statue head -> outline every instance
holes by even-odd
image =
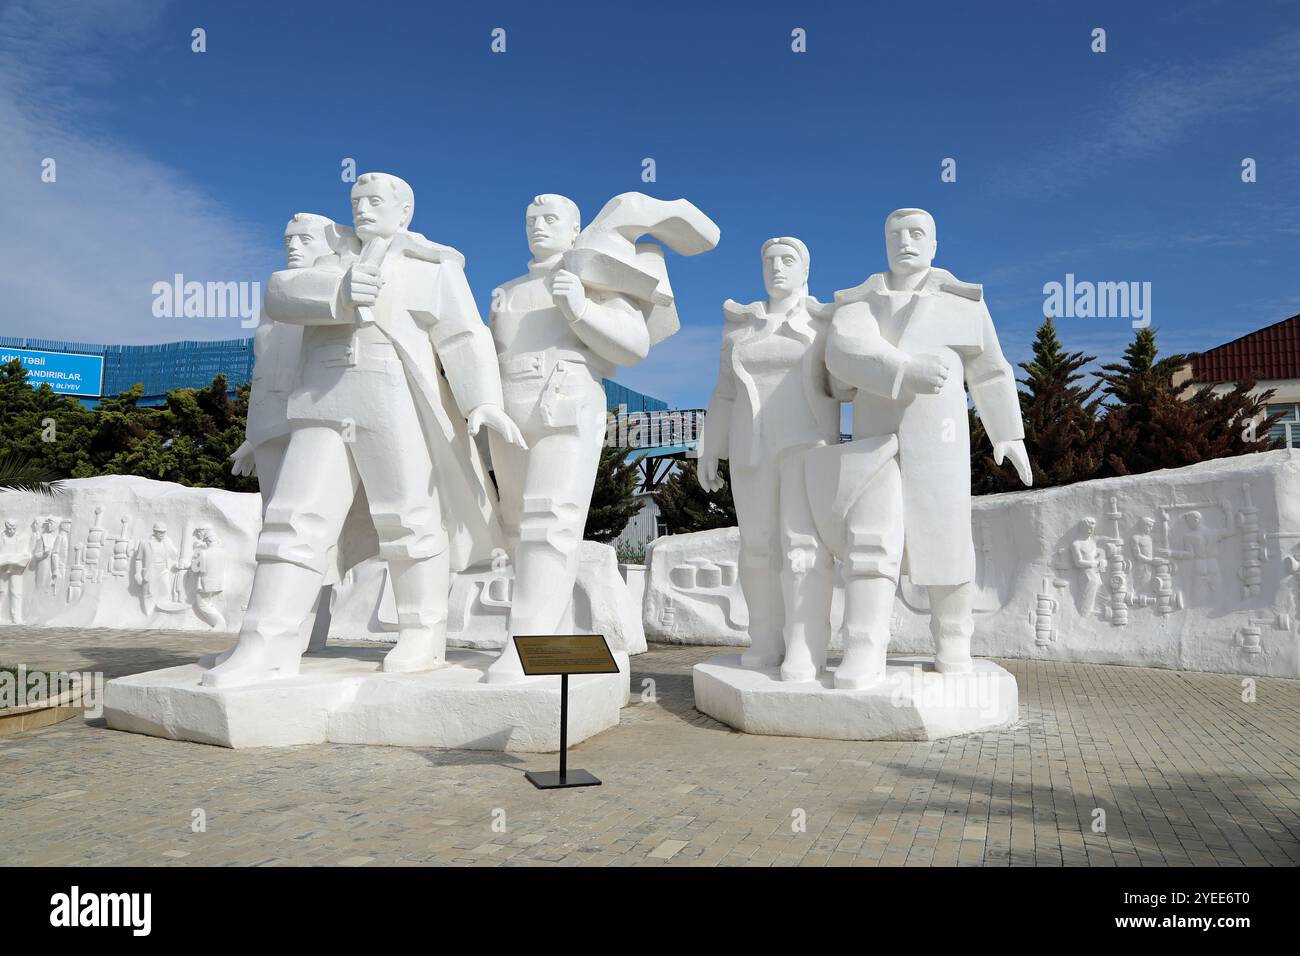
[[[332,251],[326,235],[328,229],[334,225],[333,221],[326,217],[310,213],[296,213],[286,225],[284,233],[284,241],[288,268],[293,269],[310,267],[321,257],[329,255]]]
[[[351,202],[355,232],[362,242],[371,238],[391,238],[406,229],[413,218],[414,204],[414,194],[410,185],[398,177],[385,173],[366,173],[358,177],[351,191]]]
[[[1154,527],[1155,522],[1153,518],[1149,517],[1143,517],[1140,521],[1140,526],[1143,531],[1147,533],[1151,532]]]
[[[775,237],[766,241],[761,248],[765,289],[769,296],[773,298],[801,293],[806,296],[810,266],[810,255],[806,245],[799,239],[792,237]]]
[[[1191,510],[1185,514],[1185,520],[1189,527],[1194,530],[1199,527],[1202,521],[1202,516],[1200,512],[1196,510]]]
[[[60,521],[59,526],[60,531],[70,532],[72,528],[72,521],[69,519],[64,519]]]
[[[7,535],[12,536],[17,532],[17,525],[15,521],[11,519],[6,519],[4,523],[4,530]]]
[[[152,530],[153,536],[155,540],[162,540],[165,536],[168,528],[164,522],[159,521],[154,524]]]
[[[56,520],[53,516],[49,516],[44,520],[43,527],[43,531],[48,532],[53,532],[56,528]]]
[[[1083,519],[1083,526],[1085,531],[1089,536],[1094,533],[1096,526],[1096,519],[1090,516]]]
[[[526,236],[533,259],[542,260],[566,251],[572,247],[580,231],[581,220],[579,207],[571,200],[558,194],[541,194],[534,197],[526,210],[525,219]]]
[[[885,222],[885,238],[890,271],[895,274],[906,275],[922,272],[930,268],[937,249],[937,237],[934,219],[927,211],[916,208],[902,208],[890,213]]]

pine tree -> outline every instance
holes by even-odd
[[[584,539],[605,543],[612,541],[621,533],[631,519],[640,511],[641,505],[635,494],[639,478],[636,463],[627,461],[627,450],[611,444],[602,450],[584,533]]]
[[[1005,477],[993,462],[991,443],[978,415],[973,408],[967,408],[970,449],[971,491],[972,495],[992,494],[1004,490],[1003,485]]]
[[[1102,422],[1107,456],[1100,476],[1139,474],[1157,469],[1182,467],[1202,461],[1262,451],[1271,447],[1266,432],[1277,416],[1265,419],[1262,425],[1252,424],[1262,413],[1273,391],[1251,396],[1255,381],[1239,382],[1227,393],[1216,394],[1210,386],[1175,385],[1175,378],[1192,356],[1181,354],[1158,358],[1155,329],[1140,329],[1124,353],[1123,361],[1104,366],[1100,376],[1110,402]]]
[[[704,492],[697,480],[696,459],[683,460],[654,496],[669,535],[734,526],[738,524],[731,492],[728,467],[725,461],[719,463],[719,473],[724,482],[723,488],[716,493]]]
[[[115,396],[104,396],[92,410],[71,396],[54,393],[47,384],[33,389],[19,360],[0,367],[0,457],[22,462],[55,479],[92,477],[111,474],[136,475],[193,486],[222,488],[233,491],[257,491],[256,479],[232,475],[228,457],[244,439],[248,386],[241,387],[232,401],[223,375],[201,389],[176,389],[168,393],[163,407],[140,407],[141,385]]]
[[[1034,487],[1052,487],[1089,479],[1097,475],[1105,459],[1098,415],[1103,406],[1101,397],[1095,395],[1101,383],[1081,384],[1087,376],[1082,370],[1096,358],[1081,352],[1066,352],[1057,336],[1054,321],[1049,316],[1039,328],[1032,348],[1033,359],[1019,366],[1027,375],[1018,381],[1026,387],[1018,392],[1025,433],[1025,443],[1032,470]],[[1016,490],[1023,487],[1009,461],[999,466],[993,463],[990,447],[986,468],[992,478],[993,490],[1004,491]]]

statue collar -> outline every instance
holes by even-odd
[[[527,266],[527,270],[530,277],[538,277],[546,275],[555,270],[560,263],[563,253],[559,252],[541,260],[531,259]]]

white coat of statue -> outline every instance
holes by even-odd
[[[289,443],[288,399],[296,384],[302,358],[304,325],[275,321],[264,313],[254,334],[255,360],[248,402],[246,439],[231,456],[233,475],[257,476],[264,517]],[[323,267],[355,259],[361,248],[354,230],[316,213],[296,213],[286,225],[283,235],[287,269],[311,268],[321,261]],[[317,616],[323,607],[327,617],[330,589],[350,566],[375,552],[374,533],[365,526],[370,521],[363,491],[357,495],[314,605],[302,623],[301,638],[304,649],[310,641]],[[215,657],[215,664],[228,658],[233,649]],[[344,542],[352,542],[352,554],[344,554]]]
[[[839,403],[851,396],[830,380],[824,360],[832,310],[808,294],[810,255],[805,243],[794,237],[778,237],[767,240],[760,250],[767,299],[743,305],[730,299],[722,305],[725,320],[718,377],[701,436],[697,477],[706,492],[722,489],[719,461],[727,458],[741,541],[739,578],[749,612],[751,647],[741,655],[744,667],[771,668],[782,662],[783,645],[805,649],[794,656],[787,652],[782,674],[788,679],[812,679],[814,658],[824,663],[834,576],[833,562],[827,552],[800,564],[799,588],[783,595],[782,499],[803,451],[836,444],[839,437]]]
[[[845,460],[833,489],[836,515],[847,515],[845,578],[845,655],[836,679],[837,687],[863,687],[884,676],[890,619],[899,565],[914,583],[928,588],[936,670],[942,673],[970,672],[976,564],[972,537],[967,389],[991,441],[996,462],[1009,458],[1025,486],[1032,483],[1014,374],[1003,354],[980,285],[961,281],[932,263],[938,245],[933,217],[923,209],[906,208],[893,211],[884,222],[889,270],[835,296],[836,309],[826,350],[826,363],[833,377],[855,389],[853,437],[860,454]],[[883,507],[895,495],[889,510],[902,515],[901,540]],[[902,482],[888,478],[895,453]]]
[[[664,201],[633,192],[612,198],[584,231],[578,206],[565,196],[546,194],[536,195],[525,211],[525,232],[531,255],[527,273],[495,289],[489,322],[498,357],[506,412],[522,432],[523,441],[511,442],[503,432],[488,435],[494,472],[499,491],[502,522],[510,546],[516,575],[507,629],[510,636],[555,634],[571,602],[584,530],[606,430],[607,403],[601,379],[644,359],[653,345],[677,331],[678,322],[661,246],[635,240],[648,234],[682,254],[691,255],[714,248],[720,235],[718,227],[687,200]],[[484,675],[489,684],[522,679],[523,672],[513,640]]]
[[[364,490],[382,558],[387,562],[399,621],[398,642],[383,660],[386,672],[431,669],[444,659],[450,569],[488,558],[502,542],[495,512],[497,504],[471,436],[485,424],[512,443],[523,443],[517,427],[504,412],[496,357],[465,278],[463,255],[409,230],[416,202],[410,185],[391,174],[369,173],[357,178],[351,193],[354,229],[363,246],[358,257],[337,254],[275,273],[267,285],[264,308],[271,320],[304,326],[300,363],[285,407],[290,433],[257,546],[257,566],[240,637],[230,657],[202,674],[205,686],[236,686],[297,673],[301,653],[300,628],[317,597],[349,511],[360,490]]]
[[[264,313],[254,333],[255,360],[250,391],[245,442],[231,455],[235,475],[257,475],[264,506],[270,502],[276,479],[288,445],[290,430],[287,413],[289,395],[295,385],[301,359],[304,325],[274,321]],[[297,213],[285,225],[284,242],[288,269],[311,268],[317,261],[355,257],[361,247],[352,229],[339,226],[327,217],[310,213]]]

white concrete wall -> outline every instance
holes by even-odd
[[[223,591],[213,602],[225,620],[214,629],[237,634],[242,622],[254,573],[256,540],[261,528],[260,495],[197,488],[126,475],[65,481],[63,493],[50,498],[21,492],[0,492],[0,525],[9,518],[17,523],[24,546],[31,540],[33,519],[72,519],[68,563],[76,568],[76,545],[82,548],[81,566],[73,575],[84,583],[70,588],[67,573],[56,584],[48,576],[48,566],[33,560],[22,576],[22,622],[17,624],[10,619],[4,576],[0,572],[0,637],[8,625],[26,628],[82,626],[132,630],[156,629],[209,632],[215,628],[195,611],[195,575],[181,574],[173,600],[146,614],[130,560],[157,520],[165,522],[182,564],[190,563],[192,529],[204,524],[215,529],[226,556]],[[634,598],[619,570],[612,546],[586,541],[581,543],[578,577],[572,606],[563,627],[567,631],[604,634],[614,650],[635,654],[646,650],[639,598]],[[513,572],[509,569],[478,568],[454,576],[449,603],[448,644],[490,650],[504,646]],[[376,558],[362,562],[333,590],[331,638],[395,641],[396,615],[384,565]],[[102,539],[96,574],[87,557],[87,541]],[[100,534],[91,535],[98,507]],[[114,561],[115,549],[126,556]]]
[[[1283,450],[1206,462],[1188,468],[975,498],[972,516],[978,563],[974,653],[990,657],[1037,658],[1300,678],[1300,575],[1290,571],[1288,556],[1300,562],[1300,450]],[[724,568],[738,559],[739,540],[736,528],[659,538],[651,548],[645,603],[646,630],[649,640],[705,644],[745,644],[748,616],[738,584],[700,587],[700,566]],[[897,596],[891,652],[912,653],[930,651],[926,593],[904,577]],[[1153,546],[1183,553],[1194,547],[1185,514],[1201,512],[1206,556],[1200,562],[1175,558],[1167,581],[1133,556],[1141,518],[1154,518]],[[1096,519],[1096,543],[1110,555],[1108,570],[1100,576],[1093,608],[1084,608],[1090,585],[1087,572],[1074,566],[1071,544],[1081,537],[1085,517]],[[838,595],[832,624],[838,629]],[[720,576],[709,570],[709,584]]]

